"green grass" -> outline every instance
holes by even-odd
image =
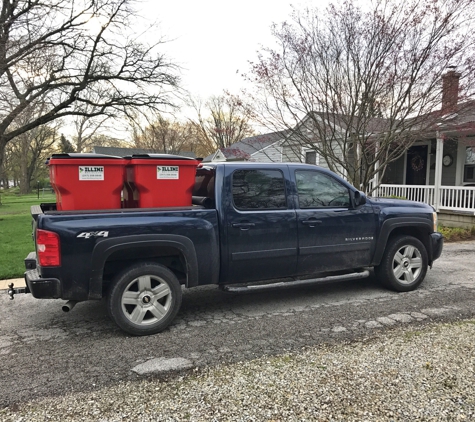
[[[34,246],[31,235],[32,231],[30,209],[31,205],[36,205],[42,202],[55,202],[55,198],[54,194],[48,193],[40,193],[40,199],[38,199],[36,194],[19,195],[14,192],[8,192],[4,193],[0,191],[0,197],[1,201],[0,210],[0,279],[18,278],[23,276],[24,270],[24,259],[28,253],[34,250]]]

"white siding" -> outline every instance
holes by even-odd
[[[340,161],[344,161],[343,158],[343,153],[341,147],[336,142],[333,146],[333,155],[335,155]],[[319,162],[319,166],[328,169],[330,168],[327,160],[324,155],[320,155]],[[334,170],[341,176],[345,178],[346,178],[345,171],[341,165],[336,165],[335,167],[334,165]]]
[[[304,161],[302,155],[301,147],[300,144],[296,144],[298,145],[287,145],[283,146],[282,155],[282,161],[285,162],[300,162]]]
[[[328,163],[327,162],[325,158],[326,157],[320,156],[319,162],[319,166],[325,168],[325,169],[329,169]]]
[[[260,162],[282,162],[282,147],[278,144],[274,144],[266,148],[251,155],[251,161]]]

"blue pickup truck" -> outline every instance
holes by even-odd
[[[229,162],[200,165],[197,171],[193,196],[193,205],[187,207],[82,211],[56,211],[53,203],[32,207],[33,224],[36,251],[29,254],[25,261],[26,290],[36,298],[60,298],[68,301],[62,308],[69,311],[77,302],[106,298],[110,317],[120,328],[134,335],[147,335],[160,332],[172,322],[181,307],[182,288],[214,284],[231,291],[284,287],[333,280],[346,280],[368,277],[372,266],[379,282],[396,291],[414,290],[424,279],[428,268],[441,254],[444,238],[437,231],[437,216],[432,207],[421,203],[401,200],[369,198],[332,172],[316,166],[306,164]]]

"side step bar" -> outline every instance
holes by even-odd
[[[254,291],[282,289],[298,286],[310,285],[323,282],[342,281],[358,279],[362,279],[367,277],[371,274],[368,269],[363,271],[341,275],[321,277],[322,278],[306,279],[303,280],[299,279],[291,281],[264,284],[244,285],[229,285],[221,286],[222,290],[227,292],[240,293]]]

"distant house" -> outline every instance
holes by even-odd
[[[137,154],[148,154],[161,153],[150,149],[132,148],[106,147],[98,146],[94,146],[90,152],[97,154],[102,154],[122,157]],[[192,158],[196,158],[195,153],[186,151],[180,151],[174,155],[179,155]]]
[[[270,133],[249,137],[237,142],[226,148],[219,149],[214,153],[205,158],[203,162],[218,161],[243,161],[266,162],[280,162],[289,161],[288,155],[290,151],[285,148],[285,144],[290,134],[289,130]]]
[[[304,162],[312,164],[318,164],[318,156],[315,150],[297,145],[290,142],[291,131],[279,131],[246,138],[239,142],[234,143],[230,147],[218,149],[216,152],[204,158],[203,162],[220,161],[242,161],[265,162]]]

